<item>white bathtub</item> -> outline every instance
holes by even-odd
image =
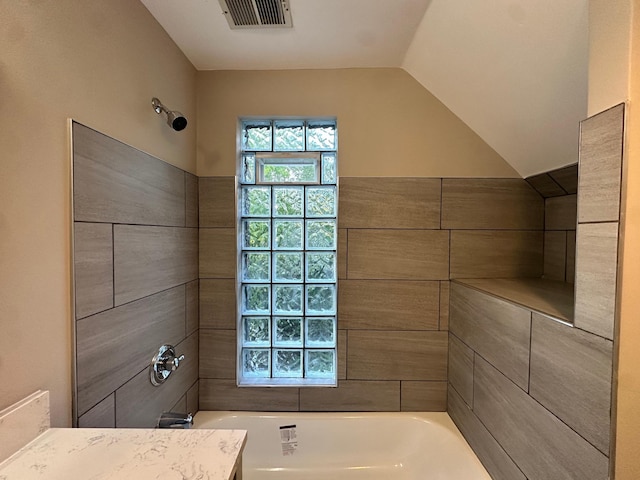
[[[440,412],[418,413],[287,413],[221,412],[201,411],[195,415],[195,428],[240,429],[249,431],[243,458],[243,480],[490,480],[490,477],[446,413]],[[281,436],[281,427],[295,425],[296,443]]]

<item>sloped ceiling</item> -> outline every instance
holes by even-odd
[[[577,162],[578,124],[587,115],[588,0],[290,0],[294,29],[230,30],[217,0],[141,0],[198,70],[255,70],[348,68],[359,67],[402,67],[476,132],[524,177]]]

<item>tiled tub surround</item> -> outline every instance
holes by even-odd
[[[76,406],[74,420],[80,427],[153,427],[160,413],[172,409],[197,411],[198,393],[198,182],[197,177],[77,123],[73,123],[74,227]],[[185,360],[165,384],[156,388],[151,385],[148,374],[149,363],[160,346],[167,343],[175,345],[178,353],[185,354]]]
[[[442,411],[447,409],[447,372],[449,289],[451,278],[541,277],[543,260],[544,200],[523,179],[461,179],[340,177],[339,208],[338,388],[236,388],[236,313],[235,294],[236,254],[235,179],[231,177],[201,177],[200,184],[200,407],[204,410],[343,411]]]

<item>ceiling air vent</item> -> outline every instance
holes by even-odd
[[[289,0],[219,0],[221,6],[229,24],[232,29],[255,28],[286,27],[292,27],[291,16],[289,6]]]

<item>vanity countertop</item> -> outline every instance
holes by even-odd
[[[26,480],[37,479],[58,480],[81,479],[85,480],[146,479],[178,480],[230,480],[241,464],[241,455],[246,439],[246,431],[241,430],[175,429],[87,429],[53,428],[45,432],[0,464],[0,480]]]

